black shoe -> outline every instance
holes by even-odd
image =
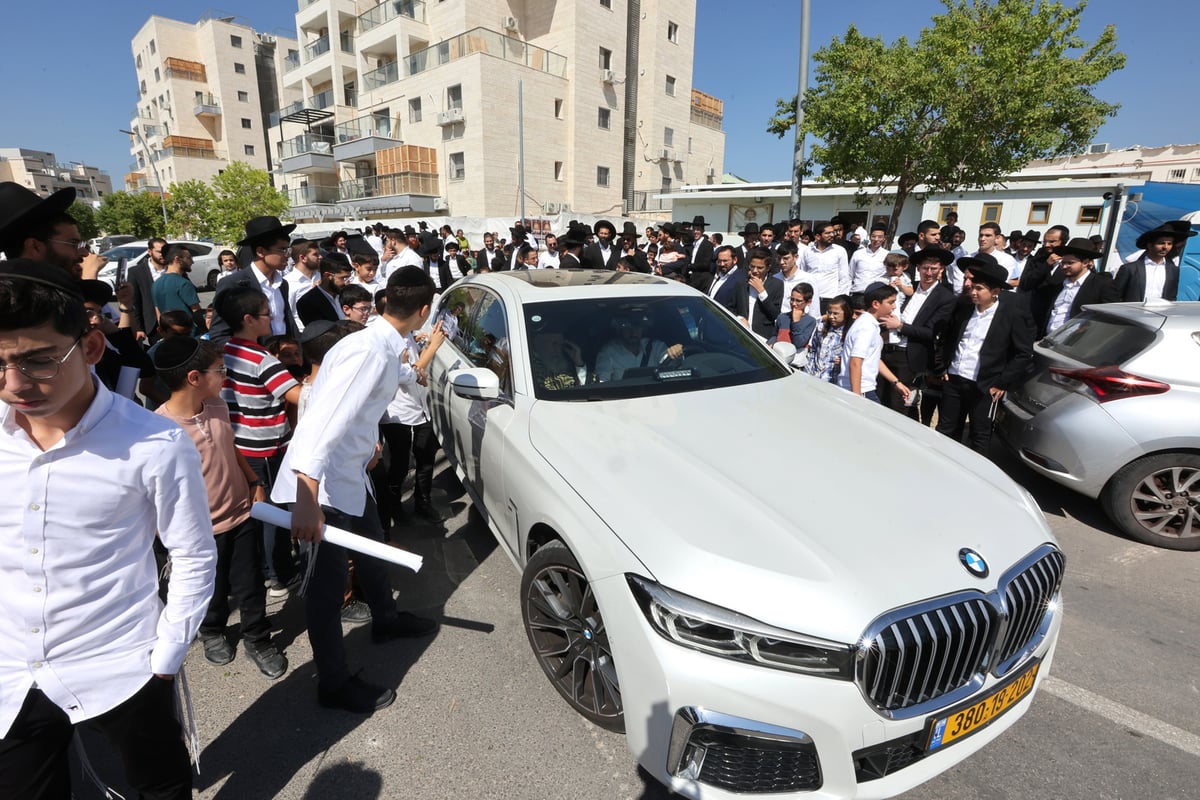
[[[278,579],[265,580],[267,598],[276,598],[287,597],[289,594],[289,587]]]
[[[248,658],[253,661],[263,674],[268,678],[273,680],[281,676],[287,671],[288,663],[285,657],[280,653],[272,642],[268,640],[261,643],[246,643],[243,647]]]
[[[318,702],[324,708],[339,709],[362,714],[370,714],[391,705],[397,697],[394,690],[365,682],[356,676],[352,676],[337,689],[333,691],[318,689]]]
[[[426,502],[419,503],[414,506],[413,514],[420,519],[433,524],[439,524],[444,521],[444,517],[431,503]]]
[[[206,660],[213,665],[222,666],[231,662],[235,656],[235,649],[223,634],[201,636]]]
[[[372,628],[371,634],[372,642],[381,643],[400,638],[414,638],[430,635],[438,629],[439,623],[435,620],[422,617],[406,612],[400,612],[395,618],[376,623]]]
[[[352,601],[341,609],[341,618],[342,622],[356,625],[371,621],[372,615],[369,606],[361,601]]]

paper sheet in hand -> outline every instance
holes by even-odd
[[[423,558],[418,555],[353,533],[342,529],[326,525],[323,530],[323,539],[336,545],[406,567],[418,572],[423,564]],[[286,530],[291,528],[291,513],[278,507],[262,502],[256,502],[251,509],[251,517]]]

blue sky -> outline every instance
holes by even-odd
[[[7,69],[1,89],[0,145],[53,151],[62,162],[81,161],[106,169],[118,187],[130,161],[127,138],[116,131],[127,126],[137,98],[129,40],[152,13],[193,22],[212,7],[212,0],[160,2],[123,0],[107,3],[59,0],[50,12],[38,2],[12,2],[5,7]],[[800,0],[698,0],[694,86],[725,101],[726,170],[753,181],[785,180],[790,173],[793,143],[764,132],[777,98],[795,94],[798,74]],[[1128,56],[1127,67],[1100,85],[1099,96],[1122,105],[1117,117],[1106,123],[1095,140],[1115,147],[1200,142],[1200,110],[1191,95],[1199,58],[1194,42],[1200,23],[1200,4],[1190,0],[1091,0],[1083,16],[1082,35],[1091,37],[1109,23],[1117,26],[1119,49]],[[880,35],[889,41],[903,34],[913,38],[943,6],[938,0],[862,0],[852,3],[812,0],[810,47],[812,52],[844,32],[852,21],[867,35]],[[295,0],[243,0],[220,10],[222,16],[239,16],[260,31],[294,31]]]

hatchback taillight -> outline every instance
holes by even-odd
[[[1103,402],[1119,399],[1164,393],[1170,389],[1170,385],[1151,379],[1142,377],[1126,372],[1115,366],[1105,366],[1086,369],[1051,368],[1050,373],[1084,383],[1094,392],[1098,401]]]

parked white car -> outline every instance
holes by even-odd
[[[945,437],[836,387],[794,372],[725,311],[686,285],[650,276],[615,272],[536,270],[473,275],[451,286],[435,312],[451,336],[431,364],[429,379],[432,422],[467,492],[522,575],[520,597],[533,654],[560,695],[589,721],[626,734],[629,749],[649,772],[680,794],[695,798],[730,798],[750,792],[810,798],[890,797],[938,775],[996,738],[1025,712],[1050,666],[1061,622],[1059,595],[1065,560],[1033,498],[990,463]]]
[[[215,289],[216,282],[220,274],[218,255],[224,248],[211,243],[186,240],[168,240],[172,244],[183,244],[193,253],[193,265],[190,277],[191,282],[201,291]],[[131,267],[147,253],[149,240],[140,240],[123,244],[100,254],[109,260],[99,273],[98,278],[116,287],[119,260],[125,257],[127,267]]]

